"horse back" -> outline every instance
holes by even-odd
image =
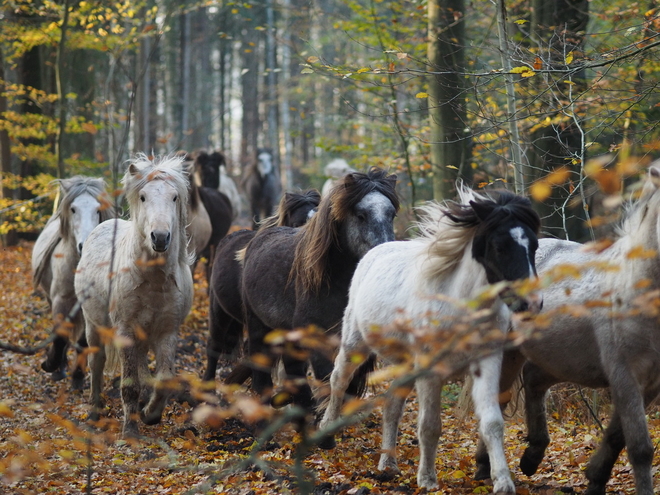
[[[212,234],[210,243],[215,246],[227,233],[231,225],[233,214],[231,203],[228,197],[217,189],[205,187],[199,187],[199,193],[202,201],[211,221],[212,229]]]

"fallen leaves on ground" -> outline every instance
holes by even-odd
[[[413,494],[422,492],[415,483],[419,452],[416,431],[416,401],[409,399],[401,426],[398,447],[400,475],[378,472],[381,415],[378,410],[337,436],[337,446],[333,451],[313,450],[301,460],[306,475],[296,472],[296,458],[299,435],[291,426],[279,430],[262,448],[254,462],[244,463],[256,443],[254,426],[236,417],[217,416],[215,421],[193,422],[194,411],[188,402],[171,401],[159,426],[139,426],[144,437],[139,440],[123,440],[119,434],[122,414],[118,391],[106,384],[106,416],[99,425],[89,425],[86,392],[72,392],[68,380],[54,382],[39,367],[45,353],[27,356],[5,352],[0,357],[0,493],[17,494],[49,493],[84,494],[144,494],[221,493],[253,495],[295,492],[306,486],[312,493],[357,495],[391,493]],[[529,479],[516,467],[525,445],[525,427],[519,419],[506,422],[506,447],[519,495],[582,492],[586,488],[584,468],[601,435],[597,426],[572,415],[565,406],[560,421],[550,418],[552,444],[538,473]],[[52,327],[47,301],[32,290],[30,268],[31,244],[0,250],[0,312],[2,319],[0,341],[30,347],[45,338]],[[436,463],[441,493],[462,494],[490,493],[490,485],[473,479],[476,426],[474,419],[459,421],[452,413],[451,402],[442,414],[443,430]],[[200,376],[204,369],[208,301],[202,267],[197,267],[194,308],[180,332],[177,361],[179,375]],[[623,455],[615,466],[608,493],[624,494],[635,493],[631,467]],[[655,438],[660,428],[660,421],[654,414],[649,423]],[[654,473],[658,470],[659,459],[655,456]]]

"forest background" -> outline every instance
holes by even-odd
[[[341,157],[359,171],[375,165],[397,172],[404,210],[398,221],[402,238],[415,214],[412,207],[430,199],[451,199],[457,178],[479,187],[506,187],[531,197],[543,220],[543,233],[585,242],[609,234],[622,205],[658,149],[660,12],[656,1],[580,0],[416,0],[393,2],[375,0],[153,1],[1,1],[0,8],[0,170],[2,176],[0,233],[6,247],[37,234],[51,213],[55,196],[52,179],[81,174],[103,176],[116,191],[126,158],[136,151],[160,154],[182,150],[220,150],[227,155],[230,174],[238,181],[260,146],[273,148],[285,190],[322,187],[325,164]],[[0,415],[9,434],[2,438],[4,480],[27,492],[44,487],[37,470],[54,490],[61,486],[63,466],[78,468],[77,490],[89,492],[105,485],[83,478],[93,456],[97,470],[111,441],[88,433],[68,418],[84,418],[84,400],[76,399],[73,412],[62,405],[69,399],[42,374],[31,378],[27,404],[0,403]],[[173,473],[172,448],[182,454],[205,441],[209,450],[219,433],[200,432],[172,412],[160,434],[170,446],[152,455],[141,451],[131,457],[114,444],[109,462],[121,480],[135,459],[166,460],[153,469]],[[38,335],[25,329],[24,307],[30,297],[28,257],[22,243],[7,260],[3,280],[16,290],[5,304],[5,319],[16,343],[33,344]],[[475,427],[454,427],[450,420],[447,435],[460,447],[444,476],[451,492],[479,493],[483,486],[466,481]],[[40,390],[57,405],[38,457],[21,427],[21,413],[42,408]],[[598,433],[591,424],[553,431],[554,438],[585,428],[587,440],[556,457],[582,467]],[[184,332],[183,343],[203,355],[198,331],[205,326],[204,302],[198,302]],[[176,476],[156,478],[163,487],[201,482],[209,489],[208,469],[185,457],[177,463],[198,476],[196,481]],[[19,378],[38,366],[22,357],[5,357],[3,384],[13,391]],[[30,327],[50,328],[44,300],[30,308]],[[275,459],[295,456],[295,448],[286,438],[274,452]],[[349,477],[354,465],[347,462],[345,472],[354,489],[375,484]],[[62,437],[86,440],[61,449],[54,431]],[[589,420],[600,399],[594,395],[581,418]],[[264,479],[253,475],[276,491],[281,478]],[[197,361],[181,364],[192,373],[199,372]],[[412,427],[408,424],[407,448],[414,449]],[[331,479],[331,489],[341,493],[342,480]],[[618,469],[625,479],[631,469],[623,464]],[[198,301],[205,291],[198,276]],[[346,437],[362,440],[360,429]],[[136,487],[149,481],[143,477],[134,481]],[[233,441],[240,443],[252,438],[238,436]],[[366,448],[358,443],[350,452]]]

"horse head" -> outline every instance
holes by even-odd
[[[217,189],[219,188],[221,180],[220,167],[226,165],[225,159],[222,153],[215,151],[209,154],[204,151],[199,151],[195,157],[195,169],[200,176],[202,186]]]
[[[112,216],[111,210],[108,206],[108,200],[103,201],[102,197],[105,193],[105,184],[102,178],[88,178],[78,176],[60,180],[61,200],[58,210],[60,218],[60,235],[65,239],[70,239],[74,244],[79,255],[81,254],[84,242],[95,227],[101,222]]]
[[[468,203],[472,209],[477,225],[472,245],[472,257],[483,266],[489,284],[506,281],[510,282],[531,278],[536,278],[535,255],[538,245],[537,237],[540,226],[540,218],[532,208],[529,200],[506,191],[495,193],[494,198],[472,200]],[[537,296],[526,298],[514,297],[513,291],[508,291],[502,296],[513,311],[540,310],[542,302]]]
[[[182,157],[167,157],[159,162],[152,162],[140,154],[137,160],[130,163],[124,178],[126,193],[131,213],[131,220],[136,222],[137,228],[141,234],[146,250],[154,256],[167,252],[174,238],[177,239],[179,247],[185,252],[186,239],[185,228],[187,221],[188,181],[181,167],[183,162]]]
[[[263,178],[272,173],[274,168],[273,159],[273,155],[271,151],[267,149],[259,149],[257,156],[257,168],[259,175]]]

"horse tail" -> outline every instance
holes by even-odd
[[[237,250],[235,253],[235,260],[243,265],[245,258],[247,247],[248,246],[246,246],[241,249]]]
[[[357,397],[362,397],[366,394],[368,387],[367,379],[369,374],[374,371],[376,363],[376,354],[370,354],[366,360],[357,368],[350,382],[346,392],[349,395]]]

